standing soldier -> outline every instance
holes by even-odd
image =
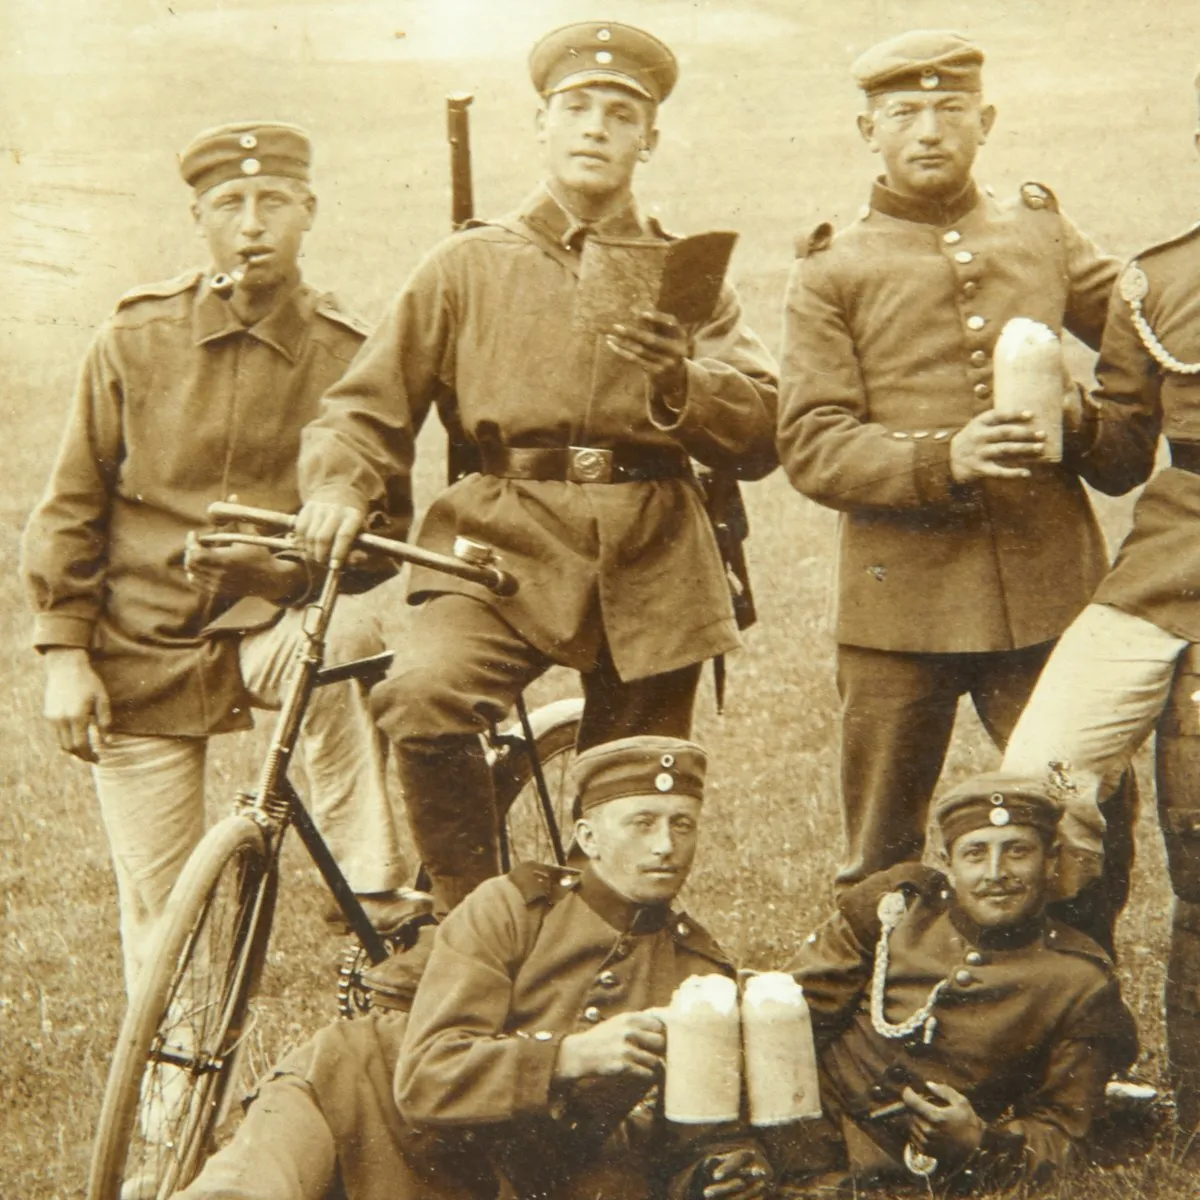
[[[989,735],[1002,747],[1056,638],[1088,599],[1107,564],[1106,548],[1080,478],[1109,493],[1128,488],[1137,470],[1093,447],[1098,415],[1071,391],[1065,408],[1065,452],[1061,464],[1042,461],[1045,436],[1028,413],[1001,418],[992,411],[992,350],[1007,319],[1022,315],[1097,346],[1116,268],[1061,212],[1049,188],[1027,182],[1013,201],[998,201],[976,188],[971,168],[994,123],[996,110],[981,97],[982,51],[955,33],[916,30],[863,53],[852,70],[868,101],[858,129],[884,166],[862,219],[837,236],[823,224],[803,243],[789,290],[779,438],[780,457],[796,489],[842,513],[836,634],[842,717],[842,797],[849,849],[837,881],[847,886],[897,862],[920,858],[929,799],[941,769],[961,696],[969,693]],[[1111,925],[1127,891],[1129,793],[1125,789],[1110,802],[1110,875],[1105,890],[1092,883],[1079,926],[1111,949]]]
[[[313,580],[303,564],[255,547],[201,548],[190,532],[205,525],[207,505],[235,493],[243,503],[290,510],[298,503],[295,462],[301,428],[360,347],[366,331],[328,296],[300,282],[299,253],[317,206],[309,185],[310,142],[304,131],[289,124],[250,122],[201,133],[181,155],[182,177],[194,189],[193,216],[211,254],[212,268],[130,291],[100,330],[87,356],[56,466],[23,538],[23,566],[36,614],[34,640],[47,668],[45,711],[64,750],[91,763],[117,876],[127,988],[132,988],[155,920],[204,827],[204,768],[208,735],[250,726],[249,708],[276,704]],[[399,909],[403,867],[375,734],[360,686],[352,681],[314,694],[301,751],[318,821],[351,884],[380,922]],[[339,610],[331,636],[330,655],[347,660],[382,648],[373,619],[352,601]],[[358,589],[379,579],[363,573]]]
[[[1061,763],[1081,798],[1093,801],[1155,726],[1159,812],[1174,900],[1165,1004],[1169,1064],[1176,1083],[1176,1111],[1181,1127],[1192,1136],[1200,1123],[1200,714],[1200,681],[1195,643],[1200,642],[1200,455],[1200,313],[1196,291],[1200,271],[1200,225],[1142,252],[1126,267],[1112,300],[1097,367],[1097,399],[1126,420],[1107,423],[1106,436],[1153,448],[1161,430],[1170,448],[1170,465],[1149,482],[1133,509],[1133,524],[1114,565],[1089,604],[1065,632],[1011,737],[1005,765],[1044,774],[1051,763]],[[1143,457],[1143,479],[1151,473],[1153,457]]]
[[[530,60],[548,176],[515,214],[455,235],[435,249],[404,286],[382,324],[304,434],[300,471],[304,504],[297,530],[314,559],[340,558],[371,510],[410,504],[413,439],[435,402],[448,426],[478,448],[480,467],[435,500],[420,531],[420,544],[447,552],[458,534],[490,544],[522,586],[512,598],[416,571],[409,598],[422,604],[392,676],[372,693],[377,720],[396,746],[412,831],[443,910],[498,870],[491,779],[477,734],[506,713],[523,687],[556,662],[582,672],[585,698],[580,747],[635,734],[688,735],[701,663],[738,645],[722,560],[693,477],[689,456],[715,468],[768,467],[774,462],[775,371],[769,353],[743,323],[738,298],[726,285],[709,320],[683,327],[673,315],[647,310],[599,335],[572,326],[583,240],[592,235],[661,241],[668,237],[637,209],[631,189],[635,170],[657,146],[656,111],[676,83],[677,63],[667,47],[644,31],[611,22],[585,22],[551,32],[535,46]]]

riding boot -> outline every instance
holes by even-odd
[[[1190,1135],[1200,1123],[1200,906],[1176,898],[1172,922],[1170,950],[1165,995],[1165,1009],[1168,1061],[1176,1092],[1176,1115],[1180,1130]]]
[[[500,873],[493,778],[480,741],[476,735],[456,735],[432,739],[397,742],[397,764],[413,839],[430,880],[437,914],[448,912],[482,881]]]

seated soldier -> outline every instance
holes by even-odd
[[[1046,916],[1045,903],[1054,898],[1061,806],[1043,784],[1007,774],[981,775],[946,793],[933,808],[928,855],[939,871],[908,863],[874,875],[839,896],[839,912],[809,937],[794,973],[809,1001],[816,1035],[824,1117],[778,1134],[771,1158],[785,1178],[831,1176],[860,1184],[930,1174],[937,1185],[977,1186],[1041,1180],[1071,1164],[1103,1101],[1107,1079],[1133,1058],[1134,1031],[1108,957],[1092,939]]]
[[[189,1200],[295,1200],[336,1195],[352,1200],[469,1200],[495,1197],[502,1177],[520,1197],[733,1197],[749,1200],[766,1194],[769,1170],[759,1149],[733,1127],[668,1128],[656,1102],[665,1046],[665,1026],[646,1010],[668,1003],[676,986],[691,974],[733,974],[733,967],[711,937],[690,918],[669,908],[689,873],[696,846],[706,759],[701,747],[675,738],[634,736],[581,753],[573,767],[577,841],[588,861],[581,872],[527,864],[478,886],[439,926],[410,1014],[373,1012],[364,1020],[331,1025],[278,1066],[252,1106],[238,1135],[182,1194]],[[391,961],[402,974],[405,955]]]

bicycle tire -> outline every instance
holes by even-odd
[[[277,878],[262,829],[249,818],[234,814],[212,828],[196,848],[172,891],[146,966],[127,1011],[112,1061],[93,1150],[88,1189],[89,1200],[163,1200],[188,1184],[200,1169],[230,1093],[250,997],[258,984],[273,915]]]
[[[496,809],[512,862],[527,861],[554,862],[554,845],[539,798],[532,764],[522,741],[496,769]],[[567,700],[545,705],[530,714],[536,750],[549,791],[553,816],[562,845],[569,845],[573,823],[571,812],[572,798],[566,786],[568,772],[574,757],[582,710],[582,701]]]

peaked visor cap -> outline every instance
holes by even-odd
[[[643,30],[615,22],[588,21],[557,28],[546,35],[534,46],[529,59],[530,75],[535,88],[543,97],[580,87],[605,84],[622,87],[658,104],[669,96],[678,79],[678,63],[673,53],[664,43]]]

